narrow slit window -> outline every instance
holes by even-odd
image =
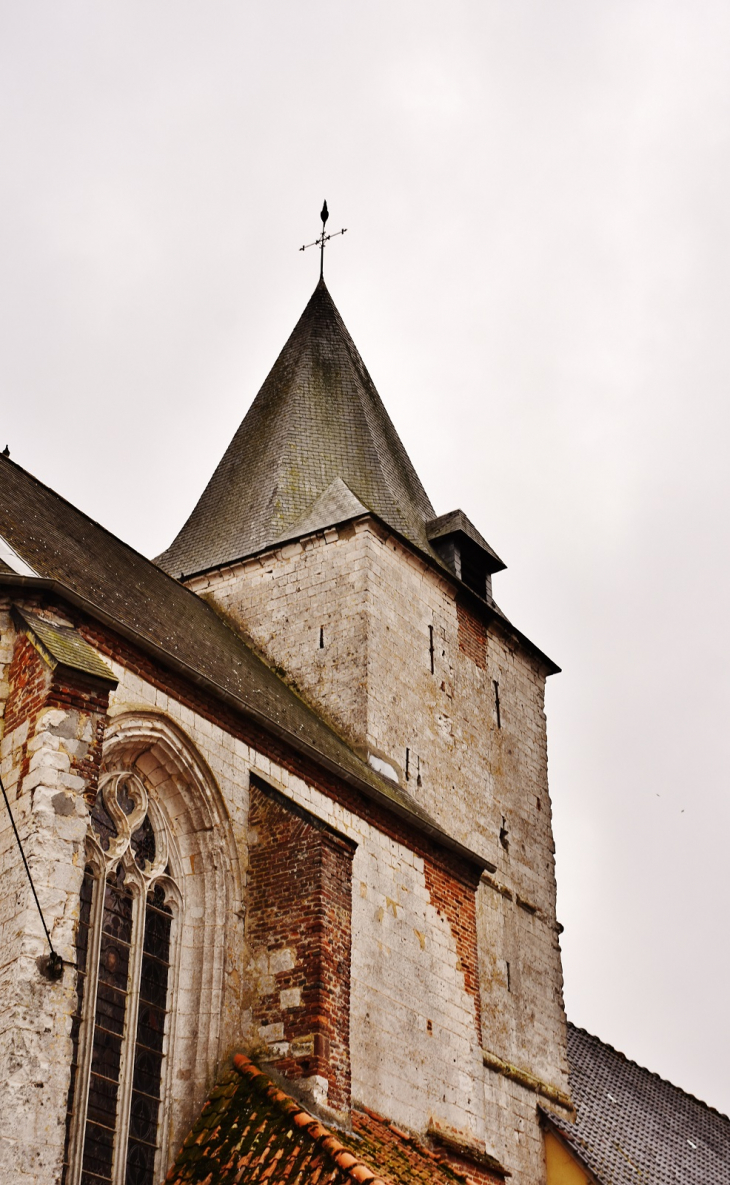
[[[430,671],[433,675],[435,670],[434,653],[434,629],[433,625],[429,625],[429,644],[430,666]]]
[[[501,729],[501,711],[500,707],[499,684],[497,680],[493,680],[495,700],[496,720],[498,729]]]

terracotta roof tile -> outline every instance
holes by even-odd
[[[330,727],[266,665],[212,607],[6,457],[0,455],[0,535],[41,579],[54,580],[86,609],[177,669],[272,729],[299,750],[322,758],[348,780],[356,778],[366,794],[369,789],[440,841],[466,855],[465,850],[445,835],[421,805],[397,785],[377,775]],[[0,573],[0,580],[11,585],[21,579],[32,586],[32,578]]]
[[[167,1185],[240,1185],[270,1181],[271,1185],[355,1185],[470,1185],[467,1172],[450,1167],[443,1152],[434,1150],[369,1109],[354,1110],[351,1131],[331,1131],[283,1091],[243,1055],[235,1055],[234,1065],[212,1093],[192,1131],[187,1137],[167,1178]],[[502,1181],[502,1177],[479,1175],[479,1180]]]

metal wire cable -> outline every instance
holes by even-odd
[[[16,824],[12,812],[7,794],[1,777],[0,786],[10,820],[32,892],[49,946],[50,952],[48,963],[48,972],[49,978],[59,978],[63,968],[63,961],[54,948],[33,881],[31,873]]]

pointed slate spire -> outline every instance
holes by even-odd
[[[434,517],[434,510],[322,278],[309,303],[193,511],[173,543],[156,561],[173,576],[187,575],[222,566],[268,546],[288,534],[338,478],[355,498],[421,549],[432,554],[424,523]]]

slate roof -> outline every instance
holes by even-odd
[[[551,1113],[549,1117],[566,1141],[602,1185],[730,1185],[730,1119],[651,1072],[643,1068],[581,1028],[568,1025],[568,1053],[572,1097],[577,1108],[577,1120],[572,1126]]]
[[[420,805],[398,786],[377,774],[281,679],[207,603],[55,493],[7,457],[0,455],[0,534],[39,577],[0,572],[0,584],[14,588],[41,588],[50,581],[59,593],[148,652],[153,657],[248,716],[373,799],[384,804],[419,829],[482,868],[486,863],[445,834]]]
[[[189,518],[169,548],[156,561],[176,578],[217,567],[268,546],[291,528],[338,477],[356,498],[412,543],[433,557],[424,524],[435,516],[432,505],[322,278],[297,324]]]
[[[431,541],[433,531],[440,536],[446,523],[463,532],[484,551],[491,572],[506,567],[460,509],[436,520],[433,507],[324,282],[321,278],[301,317],[192,512],[173,542],[154,562],[180,580],[234,562],[264,549],[370,512],[420,550],[436,566],[458,579]],[[491,617],[497,618],[555,674],[560,668],[511,623],[493,599],[487,608]]]
[[[471,521],[460,508],[441,516],[426,523],[426,532],[429,540],[433,541],[454,534],[462,534],[475,543],[485,554],[488,558],[489,570],[494,573],[505,569],[506,565],[487,542]]]
[[[234,1057],[234,1069],[227,1073],[212,1094],[166,1177],[167,1185],[251,1185],[265,1181],[281,1185],[443,1185],[463,1185],[471,1180],[465,1173],[448,1165],[443,1151],[432,1149],[368,1109],[354,1109],[352,1116],[352,1131],[331,1131],[276,1085],[243,1055]],[[480,1181],[501,1181],[503,1177],[480,1172]]]
[[[315,501],[309,509],[277,538],[276,542],[280,543],[322,530],[327,527],[337,525],[370,512],[356,497],[339,476],[327,488]]]
[[[101,660],[95,650],[73,629],[50,623],[36,614],[15,608],[14,612],[21,628],[25,627],[53,666],[59,665],[80,672],[93,678],[116,686],[118,681],[106,663]]]

